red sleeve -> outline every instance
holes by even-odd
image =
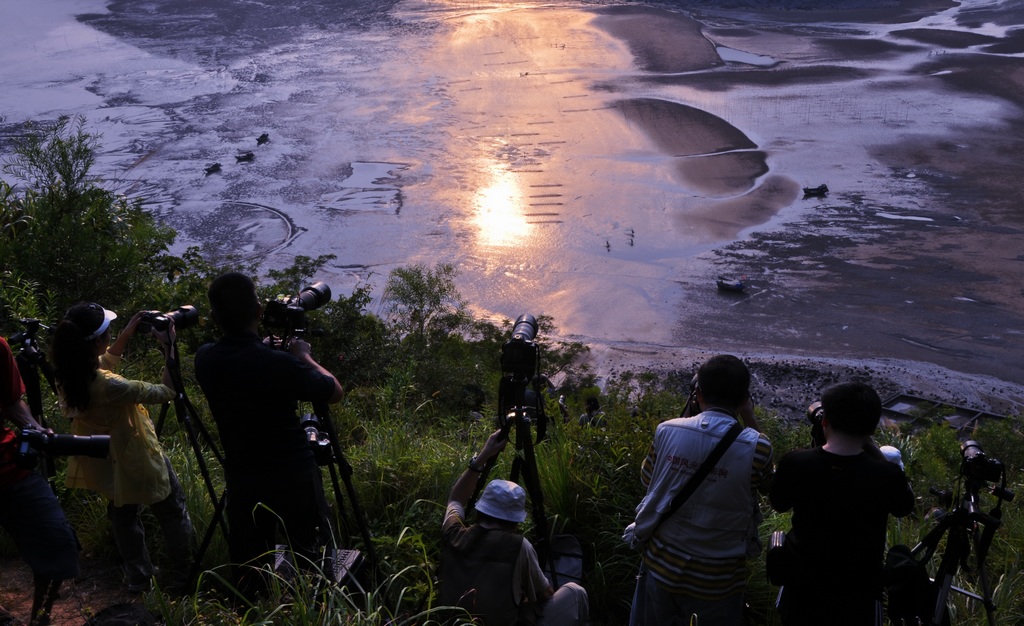
[[[21,398],[25,391],[24,385],[12,353],[6,339],[0,337],[0,363],[4,369],[0,373],[0,406],[6,407],[14,403]]]

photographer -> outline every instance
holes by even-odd
[[[586,399],[585,405],[586,411],[578,418],[578,424],[583,427],[588,427],[588,426],[604,428],[607,424],[605,414],[601,409],[600,403],[597,397],[591,396]]]
[[[226,513],[229,529],[228,545],[233,564],[270,565],[278,538],[287,539],[304,564],[315,563],[319,549],[331,540],[330,520],[321,475],[297,413],[298,401],[337,403],[343,396],[343,389],[335,377],[313,359],[308,342],[293,338],[284,350],[277,350],[259,337],[258,332],[263,310],[252,279],[235,271],[216,278],[207,290],[213,318],[223,332],[221,340],[201,347],[195,357],[195,373],[216,422],[224,449],[227,490]],[[245,590],[258,590],[262,582],[255,577],[239,576]]]
[[[754,512],[757,507],[756,491],[766,491],[773,476],[773,453],[770,441],[756,430],[749,388],[751,375],[745,364],[733,355],[715,355],[698,369],[695,398],[700,408],[695,416],[671,419],[658,425],[650,451],[642,464],[641,479],[648,491],[636,510],[635,522],[627,528],[623,538],[634,548],[644,552],[630,619],[631,626],[688,623],[695,614],[702,626],[735,626],[742,623],[749,538],[755,524]],[[693,480],[697,480],[685,501],[675,499]],[[712,463],[707,462],[717,450],[722,455]],[[698,476],[698,467],[708,472],[702,479]]]
[[[145,404],[169,402],[175,397],[168,371],[164,368],[162,385],[127,379],[113,372],[146,312],[135,314],[112,344],[110,323],[118,316],[96,303],[82,303],[70,308],[55,330],[51,348],[54,371],[61,406],[75,435],[110,435],[109,459],[75,456],[69,458],[66,482],[68,488],[83,488],[98,492],[108,499],[107,513],[112,525],[114,540],[125,567],[129,592],[148,591],[155,571],[146,544],[140,506],[147,504],[160,523],[171,568],[166,587],[177,592],[184,591],[192,556],[193,527],[185,505],[185,497],[177,477],[161,447]],[[164,333],[153,332],[166,355],[173,348],[174,332],[172,323]]]
[[[466,525],[466,508],[480,476],[490,459],[497,456],[508,442],[501,429],[491,434],[480,453],[472,459],[451,490],[442,527],[443,538],[441,571],[442,605],[460,606],[478,618],[484,626],[530,624],[567,626],[587,623],[589,610],[586,591],[574,582],[566,583],[554,591],[542,570],[533,546],[516,529],[527,518],[525,489],[515,483],[502,479],[491,480],[483,490],[476,504],[477,524]]]
[[[888,515],[903,517],[913,510],[914,496],[900,465],[888,461],[871,440],[881,416],[881,402],[875,390],[863,383],[846,383],[830,387],[822,396],[820,421],[825,443],[819,448],[792,451],[781,458],[769,501],[780,513],[792,509],[792,529],[787,533],[783,550],[786,574],[778,610],[784,626],[830,624],[837,626],[881,626],[882,569]]]
[[[28,407],[21,398],[26,390],[7,341],[0,337],[0,525],[10,533],[21,555],[33,572],[34,591],[29,626],[42,626],[50,623],[49,616],[63,580],[79,575],[78,542],[53,491],[39,471],[21,468],[18,464],[18,444],[15,431],[6,427],[5,423],[9,420],[19,429],[44,430],[32,416]],[[0,607],[0,623],[7,623],[8,614]]]

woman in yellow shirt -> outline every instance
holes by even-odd
[[[127,379],[111,371],[120,363],[122,353],[142,318],[143,312],[134,315],[112,345],[110,323],[117,315],[95,303],[73,305],[58,325],[51,343],[55,377],[63,411],[70,420],[72,433],[78,435],[110,435],[110,454],[106,460],[72,455],[69,460],[66,483],[69,488],[85,488],[101,493],[108,499],[108,516],[112,523],[114,539],[125,566],[129,592],[148,591],[154,570],[146,545],[143,525],[140,517],[142,505],[148,505],[162,527],[166,551],[172,563],[167,587],[180,587],[186,583],[191,562],[193,530],[180,484],[160,445],[145,405],[169,402],[176,396],[166,367],[160,385]],[[172,320],[166,332],[152,331],[165,353],[173,348],[174,331]]]

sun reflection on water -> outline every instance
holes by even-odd
[[[504,247],[526,240],[532,227],[528,222],[525,214],[523,193],[514,173],[503,171],[496,171],[491,184],[479,190],[477,197],[477,209],[474,222],[479,231],[478,240],[483,246]]]

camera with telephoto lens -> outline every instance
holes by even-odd
[[[61,456],[87,456],[97,458],[105,458],[109,457],[110,436],[106,435],[79,436],[67,434],[55,434],[33,429],[23,429],[18,436],[18,465],[26,469],[35,467],[38,462],[40,455]]]
[[[154,330],[161,332],[168,330],[171,321],[173,321],[176,330],[183,330],[197,325],[199,320],[199,312],[193,305],[183,305],[169,312],[149,311],[144,313],[137,327],[137,331],[143,333],[149,333]]]
[[[1005,469],[1003,464],[998,459],[987,457],[977,441],[969,440],[961,443],[962,461],[960,473],[964,477],[970,480],[989,482],[1001,482],[1004,476]]]
[[[539,349],[534,340],[538,330],[538,326],[535,316],[524,314],[518,317],[513,327],[511,339],[503,345],[500,362],[502,371],[526,378],[531,378],[536,374],[539,355]]]
[[[540,362],[540,347],[535,341],[539,326],[535,317],[524,313],[516,319],[510,338],[502,347],[500,362],[503,375],[499,382],[498,395],[498,413],[497,422],[500,429],[508,431],[517,418],[529,423],[536,423],[538,441],[543,439],[546,432],[547,420],[544,410],[544,399],[539,387],[540,381],[546,379],[538,374]]]
[[[300,425],[305,431],[307,440],[314,455],[315,462],[321,466],[329,464],[333,459],[333,452],[330,439],[327,433],[323,430],[320,418],[314,414],[305,414],[300,421]]]
[[[331,289],[325,282],[316,282],[293,296],[280,296],[265,303],[262,322],[265,327],[273,329],[286,329],[293,332],[305,331],[307,326],[305,312],[319,308],[331,300]]]

